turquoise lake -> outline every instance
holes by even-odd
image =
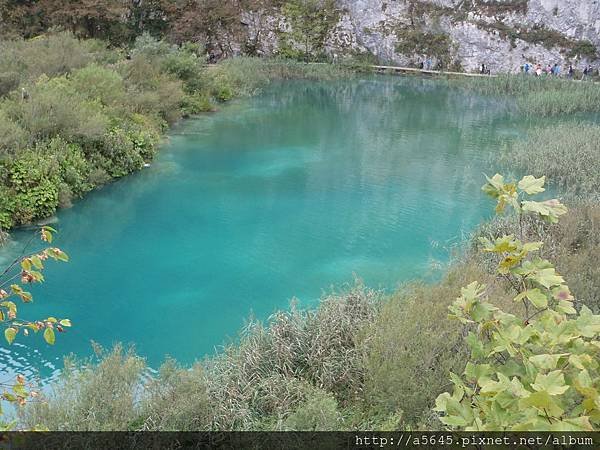
[[[187,364],[214,352],[222,343],[232,340],[250,314],[265,320],[274,310],[287,307],[294,296],[304,305],[314,305],[322,294],[360,277],[369,286],[391,290],[408,279],[439,277],[451,251],[476,225],[491,214],[491,202],[482,196],[483,173],[494,174],[490,156],[522,131],[524,125],[496,100],[445,88],[445,84],[421,78],[376,76],[363,79],[331,82],[289,82],[272,85],[256,97],[234,101],[215,113],[188,120],[173,128],[157,159],[148,168],[94,192],[69,209],[60,211],[53,226],[60,230],[54,243],[71,255],[70,264],[47,264],[46,283],[33,289],[35,303],[19,307],[22,317],[30,319],[51,315],[70,318],[74,326],[68,333],[59,335],[55,347],[47,346],[39,336],[19,337],[9,350],[0,347],[0,366],[3,371],[36,372],[47,378],[62,366],[63,354],[92,355],[91,340],[108,347],[114,342],[134,343],[137,351],[155,368],[169,355]],[[0,266],[13,256],[32,233],[23,229],[13,234],[14,241],[0,253]]]

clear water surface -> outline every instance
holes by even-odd
[[[62,356],[71,352],[81,356],[92,354],[90,340],[108,346],[117,341],[135,344],[137,351],[156,367],[168,354],[187,364],[204,356],[235,335],[250,313],[264,319],[277,308],[285,308],[293,296],[309,306],[325,291],[360,277],[370,286],[391,289],[407,279],[432,276],[431,264],[448,259],[448,249],[489,214],[490,204],[480,193],[484,173],[494,172],[489,163],[491,153],[520,132],[521,123],[495,100],[448,89],[442,84],[427,79],[381,76],[358,80],[319,83],[291,82],[271,86],[258,97],[231,102],[220,111],[183,122],[173,130],[153,166],[92,193],[69,209],[59,212],[55,226],[60,230],[56,243],[72,257],[69,264],[48,264],[45,285],[34,289],[35,303],[21,307],[23,318],[40,318],[50,314],[70,318],[75,326],[51,348],[39,336],[18,339],[9,350],[0,346],[0,370],[29,373],[38,369],[45,378],[62,366]],[[15,241],[0,254],[5,263],[32,233],[24,229],[14,234]]]

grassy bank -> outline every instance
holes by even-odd
[[[518,107],[523,113],[533,116],[543,116],[566,115],[576,113],[596,112],[600,110],[600,84],[587,81],[583,82],[543,75],[539,77],[523,75],[510,75],[506,74],[495,77],[468,79],[453,78],[448,80],[449,86],[477,92],[487,95],[504,96],[515,99]]]
[[[507,167],[517,167],[528,173],[538,176],[546,175],[554,186],[564,195],[574,199],[591,197],[597,199],[600,193],[600,125],[574,122],[566,122],[550,127],[535,128],[529,132],[527,139],[520,140],[500,155],[500,162]]]
[[[66,207],[90,190],[140,169],[154,157],[163,134],[171,124],[184,117],[215,109],[219,103],[240,96],[253,94],[273,80],[297,78],[308,79],[330,79],[348,76],[356,69],[350,66],[311,65],[289,60],[262,60],[247,58],[228,60],[216,66],[206,66],[201,48],[190,44],[174,46],[145,35],[139,37],[131,48],[123,49],[108,48],[104,42],[93,40],[79,40],[67,33],[53,33],[32,39],[0,42],[0,140],[0,228],[5,230],[50,216],[60,207]]]

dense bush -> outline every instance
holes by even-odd
[[[113,50],[108,50],[106,44],[101,41],[91,39],[83,41],[76,39],[70,33],[50,32],[49,34],[32,39],[24,40],[12,40],[0,41],[0,53],[3,57],[0,61],[0,96],[4,95],[29,81],[34,81],[43,75],[50,77],[63,75],[92,63],[107,64],[116,61],[119,53]]]

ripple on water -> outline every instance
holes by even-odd
[[[293,82],[269,87],[261,95],[224,106],[218,114],[201,116],[177,125],[152,166],[92,193],[59,215],[57,245],[69,253],[71,260],[67,265],[48,264],[45,285],[33,288],[35,302],[20,308],[29,317],[61,316],[70,318],[74,327],[51,347],[34,338],[0,353],[3,372],[19,370],[54,377],[64,354],[91,355],[91,339],[109,348],[113,342],[135,343],[136,350],[156,368],[168,354],[187,364],[206,355],[237,331],[251,312],[262,319],[297,296],[305,305],[315,301],[324,290],[353,281],[355,274],[369,285],[391,289],[410,278],[439,276],[431,267],[448,260],[448,248],[490,214],[489,203],[481,196],[482,172],[492,173],[488,158],[527,125],[506,114],[505,107],[489,99],[451,90],[432,80],[383,76],[356,80],[326,83]],[[30,231],[15,232],[13,244],[0,251],[0,263],[10,261],[30,235]]]

